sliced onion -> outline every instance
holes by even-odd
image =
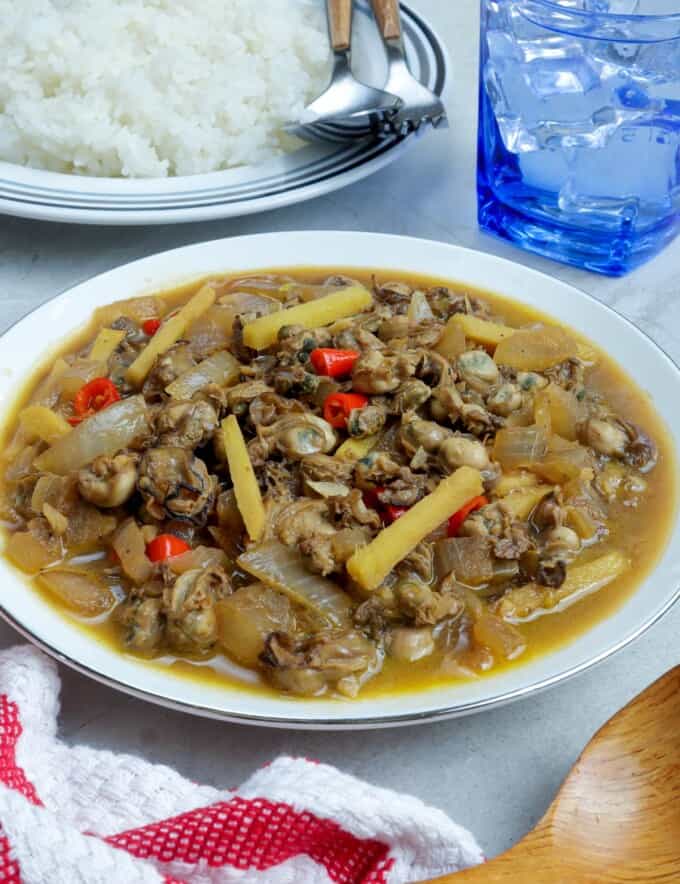
[[[578,435],[578,424],[583,420],[584,410],[582,404],[578,401],[573,392],[566,390],[552,382],[550,385],[536,394],[536,404],[544,403],[549,413],[552,431],[571,441],[576,440]]]
[[[525,397],[520,408],[509,415],[506,419],[506,427],[527,427],[535,423],[534,410],[533,403],[530,397]]]
[[[54,535],[60,537],[64,535],[68,529],[69,525],[69,520],[58,510],[50,504],[45,502],[42,508],[42,513],[47,520]]]
[[[281,302],[274,297],[270,297],[263,294],[259,294],[240,291],[219,298],[218,305],[232,316],[232,321],[237,315],[249,313],[256,313],[263,315],[275,312],[281,309]]]
[[[598,524],[583,506],[567,506],[567,525],[577,532],[578,535],[584,540],[590,540],[598,533]]]
[[[77,568],[58,567],[42,572],[38,579],[39,583],[57,597],[61,603],[80,614],[89,617],[95,617],[109,610],[115,602],[114,594],[104,580],[91,571]]]
[[[497,364],[507,366],[522,371],[543,371],[567,359],[578,355],[578,345],[575,339],[562,329],[550,326],[518,330],[512,335],[501,341],[496,348],[493,358]]]
[[[306,567],[302,555],[296,550],[291,549],[275,541],[269,541],[241,555],[237,561],[238,565],[257,579],[288,595],[295,602],[310,608],[335,625],[347,624],[351,611],[351,602],[349,597],[333,582],[310,572]]]
[[[429,321],[434,319],[434,315],[424,292],[417,290],[412,295],[407,314],[409,323],[416,325],[425,321]]]
[[[63,478],[52,475],[42,475],[35,484],[31,500],[31,509],[38,514],[42,513],[43,505],[59,493],[63,485]]]
[[[6,481],[13,482],[20,480],[34,471],[33,465],[35,456],[40,446],[36,444],[24,447],[19,451],[10,456],[9,452],[5,452],[2,460],[8,464],[5,474]]]
[[[59,399],[59,382],[64,373],[68,370],[69,366],[65,360],[60,357],[54,363],[48,374],[40,383],[29,400],[33,404],[40,404],[49,407],[53,406]]]
[[[148,319],[157,318],[164,315],[167,308],[165,302],[159,297],[151,295],[118,301],[101,307],[94,312],[93,323],[97,328],[108,327],[117,319],[122,316],[130,318],[139,324]]]
[[[68,434],[60,438],[46,451],[34,460],[36,469],[61,475],[78,470],[99,456],[112,456],[125,448],[133,446],[150,433],[148,408],[142,395],[137,395],[119,401],[83,421]]]
[[[274,298],[254,293],[239,291],[220,297],[216,303],[191,324],[184,336],[191,351],[198,360],[216,351],[228,348],[232,341],[234,321],[238,315],[247,314],[264,315],[281,309],[281,303]]]
[[[494,576],[494,565],[488,544],[483,537],[460,537],[442,539],[437,541],[434,546],[436,570],[441,580],[453,572],[456,579],[465,584],[472,586],[476,586],[489,582]]]
[[[68,519],[68,527],[64,537],[65,544],[69,547],[88,547],[99,542],[114,531],[117,525],[117,520],[115,516],[81,500],[77,500],[69,504],[65,503],[65,509]]]
[[[11,534],[5,552],[6,556],[19,568],[26,573],[35,574],[41,569],[61,558],[61,545],[53,539],[39,538],[29,530]]]
[[[60,476],[48,474],[40,476],[35,486],[31,500],[31,508],[38,514],[44,515],[50,524],[54,534],[63,535],[66,547],[90,547],[97,544],[117,528],[117,518],[109,511],[104,511],[80,498],[75,489],[75,476]]]
[[[112,547],[120,560],[121,566],[126,575],[137,585],[141,585],[150,578],[153,568],[152,564],[146,555],[146,543],[141,529],[137,524],[134,519],[130,518],[124,522],[113,538]]]
[[[229,386],[237,381],[240,375],[241,366],[235,358],[226,350],[222,350],[208,357],[195,366],[182,373],[179,377],[166,387],[166,393],[176,399],[191,399],[195,394],[211,384],[215,384],[221,387]]]
[[[294,282],[288,282],[280,286],[278,297],[282,297],[287,301],[296,298],[305,303],[324,297],[337,289],[337,286],[307,284]]]
[[[358,526],[353,528],[347,528],[339,530],[332,536],[331,542],[334,559],[339,562],[345,562],[353,555],[356,550],[370,542],[370,532],[365,526]]]
[[[472,645],[445,657],[442,662],[441,671],[446,675],[461,679],[468,680],[489,671],[494,665],[494,658],[491,652],[485,647],[473,643]]]
[[[392,658],[406,662],[414,662],[432,654],[435,649],[432,627],[413,628],[409,627],[395,627],[388,633],[388,652]]]
[[[229,563],[226,553],[221,549],[214,547],[199,546],[178,556],[174,556],[167,560],[168,567],[176,574],[181,574],[189,570],[219,567],[226,568]]]
[[[530,466],[533,472],[552,483],[561,484],[579,476],[583,470],[592,466],[591,456],[587,449],[575,442],[570,442],[556,435],[551,435],[548,450],[542,460]]]
[[[274,632],[288,632],[294,623],[294,616],[289,599],[282,593],[258,583],[242,588],[216,605],[219,628],[219,642],[228,655],[243,665],[252,668],[257,667],[267,636]]]
[[[527,645],[526,640],[518,628],[490,612],[485,612],[477,618],[473,626],[473,637],[478,644],[489,649],[492,653],[497,662],[515,659],[523,653]]]
[[[543,428],[534,426],[526,427],[511,427],[500,430],[496,435],[493,450],[493,459],[499,462],[504,469],[515,469],[521,467],[530,467],[544,457],[548,447],[548,437],[546,432]]]
[[[192,323],[183,337],[187,340],[189,349],[198,360],[217,350],[221,350],[229,346],[232,339],[232,330],[234,318],[233,312],[219,305],[215,304]]]
[[[233,293],[249,293],[276,298],[280,300],[284,298],[286,293],[291,285],[297,285],[292,277],[275,274],[263,274],[262,276],[227,279],[210,280],[211,286],[222,296]]]
[[[59,380],[59,386],[63,399],[70,401],[74,398],[83,385],[96,378],[106,375],[106,364],[101,361],[97,361],[86,359],[78,359],[64,371]]]

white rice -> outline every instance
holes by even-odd
[[[327,70],[328,48],[322,3],[311,0],[0,0],[0,159],[37,168],[94,176],[159,177],[196,174],[265,161],[290,148],[292,141],[280,130],[323,86]]]

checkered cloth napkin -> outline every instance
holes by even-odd
[[[484,860],[472,835],[417,799],[368,785],[329,766],[283,756],[257,772],[237,790],[219,790],[190,782],[171,769],[131,756],[61,743],[56,734],[60,683],[54,663],[35,649],[23,644],[0,653],[0,881],[4,884],[216,884],[237,881],[243,884],[400,884],[459,870]]]

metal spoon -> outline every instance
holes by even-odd
[[[658,884],[680,882],[680,670],[677,666],[635,698],[598,731],[587,745],[542,820],[517,846],[486,864],[436,879],[439,884],[610,884]]]
[[[353,0],[327,0],[329,35],[333,56],[333,69],[330,83],[326,90],[303,111],[298,121],[286,125],[286,131],[308,138],[310,128],[330,122],[338,123],[359,124],[363,127],[369,126],[373,118],[379,119],[385,115],[392,115],[398,111],[402,103],[396,96],[365,84],[355,78],[351,68],[351,47]]]

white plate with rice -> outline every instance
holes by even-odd
[[[418,135],[337,145],[294,143],[280,128],[325,86],[328,72],[328,46],[322,0],[230,0],[205,0],[198,15],[188,0],[179,4],[165,0],[28,0],[20,5],[0,0],[2,69],[0,73],[0,213],[60,222],[127,225],[197,221],[251,214],[309,199],[358,181],[397,158]],[[446,55],[438,36],[420,16],[402,5],[404,37],[411,70],[429,88],[441,95],[447,78]],[[380,87],[385,79],[384,51],[367,2],[360,0],[355,9],[354,64],[361,78]]]

